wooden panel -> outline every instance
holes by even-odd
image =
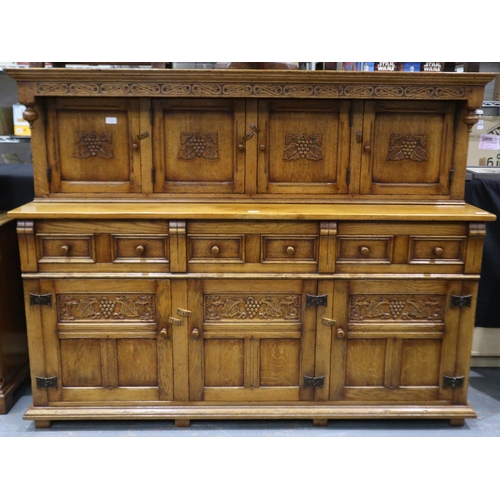
[[[443,262],[446,263],[451,261],[464,264],[464,253],[466,245],[466,238],[450,238],[410,237],[410,243],[409,262],[416,263],[423,261]]]
[[[237,237],[218,237],[214,235],[213,237],[189,236],[188,240],[189,262],[204,261],[229,262],[244,262],[244,247],[243,236]]]
[[[101,352],[101,341],[98,339],[65,339],[60,341],[61,370],[63,387],[103,387],[103,382]]]
[[[358,261],[362,262],[387,263],[391,263],[392,259],[392,247],[393,241],[392,237],[371,237],[367,236],[363,237],[349,237],[343,236],[337,238],[338,249],[337,254],[337,263]]]
[[[440,374],[440,363],[442,355],[441,349],[442,347],[442,340],[423,339],[421,340],[411,339],[413,340],[403,340],[402,353],[401,378],[401,386],[439,386],[440,382],[439,378]]]
[[[168,235],[159,236],[139,235],[124,235],[116,236],[113,237],[113,262],[119,262],[130,261],[134,262],[139,261],[146,263],[149,261],[155,261],[168,262]]]
[[[158,386],[158,374],[157,351],[156,340],[150,339],[116,339],[117,362],[118,386]]]
[[[244,387],[244,341],[239,339],[211,339],[204,341],[205,386],[209,387]]]
[[[403,102],[385,101],[376,102],[366,102],[365,109],[362,169],[364,173],[361,179],[361,194],[384,195],[407,195],[413,197],[423,195],[447,197],[450,193],[450,179],[449,172],[453,164],[453,151],[454,143],[453,130],[455,107],[453,103],[426,102]]]
[[[51,192],[82,193],[132,193],[141,191],[139,139],[139,113],[138,100],[102,99],[83,98],[75,99],[58,98],[49,101],[48,112],[48,149],[49,166],[53,167]]]
[[[41,263],[47,262],[64,261],[74,261],[91,263],[95,263],[95,251],[93,235],[53,235],[38,233],[37,236],[38,258]]]
[[[358,339],[354,340],[349,340],[347,344],[346,363],[346,386],[384,386],[387,341],[383,339]]]
[[[243,193],[245,173],[244,174],[245,151],[237,148],[243,142],[245,101],[241,100],[220,100],[212,99],[182,100],[157,99],[153,101],[155,115],[154,130],[154,163],[157,170],[155,192],[184,193],[211,193]]]
[[[261,339],[260,344],[260,386],[298,386],[300,382],[299,378],[300,356],[300,341],[296,339],[288,339],[284,340],[276,339]]]
[[[317,238],[279,238],[271,236],[263,236],[263,262],[284,261],[292,265],[296,261],[317,261]]]
[[[259,148],[258,171],[258,193],[290,194],[303,195],[345,193],[347,189],[346,179],[349,137],[348,116],[350,103],[346,101],[327,101],[320,103],[308,101],[274,100],[260,100],[259,105],[259,127],[258,140]]]

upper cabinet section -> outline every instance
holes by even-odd
[[[249,70],[102,70],[28,69],[7,71],[18,81],[19,100],[27,106],[25,117],[31,124],[36,198],[48,198],[93,200],[110,196],[114,199],[170,200],[308,202],[342,202],[353,201],[434,203],[461,202],[463,198],[469,129],[477,120],[476,109],[481,107],[485,86],[496,75],[484,73],[395,73],[385,74],[318,71]]]

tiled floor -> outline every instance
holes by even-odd
[[[212,437],[216,436],[237,437],[374,437],[409,437],[413,436],[440,437],[500,437],[500,368],[472,368],[471,373],[469,395],[469,403],[478,414],[477,419],[467,419],[464,427],[450,427],[447,420],[330,420],[328,427],[314,427],[311,421],[305,420],[213,421],[193,421],[190,428],[175,428],[173,421],[55,421],[50,429],[35,429],[34,422],[23,420],[22,416],[31,402],[31,392],[29,387],[24,387],[22,395],[8,415],[0,416],[0,437],[94,437],[105,436],[130,437],[134,436],[143,437]]]

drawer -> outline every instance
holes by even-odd
[[[37,234],[37,249],[40,263],[49,262],[78,262],[95,263],[95,248],[93,235],[47,234]]]
[[[466,237],[442,237],[438,238],[421,236],[410,236],[409,257],[407,262],[416,264],[423,263],[463,263],[466,241]]]
[[[356,262],[377,263],[390,264],[392,258],[393,236],[375,237],[339,236],[337,240],[338,241],[337,262],[341,263]]]
[[[318,268],[319,222],[263,221],[192,221],[187,223],[187,240],[188,272],[316,272]]]
[[[143,235],[139,236],[135,235],[112,235],[113,242],[112,247],[113,248],[112,261],[116,263],[139,262],[146,262],[150,261],[161,262],[168,262],[168,240],[167,235]]]

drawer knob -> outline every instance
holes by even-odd
[[[191,337],[195,339],[198,338],[199,338],[200,334],[199,330],[197,328],[193,328],[192,332],[191,333]]]
[[[133,143],[132,145],[132,149],[137,150],[139,149],[139,144],[137,143]]]
[[[238,146],[238,150],[241,152],[243,152],[245,149],[245,147],[243,143],[240,143]]]
[[[343,329],[342,328],[338,328],[337,331],[337,336],[340,340],[341,339],[345,337],[345,333]]]
[[[136,254],[138,255],[142,255],[144,253],[145,249],[146,248],[142,245],[138,245],[135,250],[136,250]]]
[[[168,332],[167,328],[162,328],[159,333],[159,336],[163,338],[168,339]]]
[[[211,253],[214,255],[218,255],[220,251],[220,248],[216,245],[214,245],[211,249]]]
[[[370,251],[369,247],[363,246],[361,246],[360,249],[360,253],[365,256],[369,254],[370,252]]]
[[[261,151],[265,151],[266,149],[266,148],[265,144],[260,144],[260,145],[259,147]]]
[[[286,250],[286,253],[291,256],[295,254],[295,248],[292,246],[288,246]]]
[[[370,153],[371,151],[371,147],[369,145],[365,145],[363,148],[366,153]]]
[[[68,255],[70,250],[70,245],[66,244],[61,246],[61,251],[63,255]]]
[[[434,254],[439,257],[443,255],[444,251],[442,247],[435,247],[434,250]]]

